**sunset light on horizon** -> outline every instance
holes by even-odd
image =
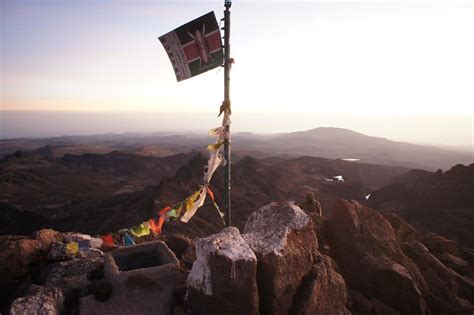
[[[474,18],[472,2],[404,2],[372,1],[282,2],[264,1],[254,2],[236,1],[233,6],[232,27],[232,57],[236,60],[231,75],[231,95],[234,112],[246,114],[279,113],[364,116],[366,120],[374,116],[422,116],[439,120],[445,116],[464,117],[462,130],[466,130],[466,117],[472,117],[474,100],[472,89],[474,85]],[[158,37],[181,24],[213,10],[219,20],[222,16],[222,2],[118,1],[44,1],[2,1],[1,44],[1,111],[50,111],[168,113],[214,113],[222,101],[222,69],[213,70],[194,79],[177,83],[171,65]]]

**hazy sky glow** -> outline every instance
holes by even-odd
[[[232,54],[235,60],[232,76],[231,98],[234,110],[243,113],[308,113],[374,115],[420,115],[429,116],[462,115],[471,119],[471,135],[464,135],[464,139],[472,138],[472,117],[474,113],[474,18],[472,2],[440,1],[390,2],[381,1],[311,2],[250,2],[234,1],[232,9]],[[1,1],[1,110],[135,111],[140,112],[214,112],[222,100],[222,70],[215,70],[177,84],[167,56],[157,37],[186,22],[212,10],[222,17],[223,1],[202,2],[148,1]]]

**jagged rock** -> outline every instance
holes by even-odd
[[[10,238],[0,242],[0,283],[6,283],[22,277],[27,274],[32,263],[38,260],[41,254],[42,246],[40,241],[23,238]]]
[[[85,240],[89,240],[89,242],[92,238],[90,235],[78,233],[67,233],[64,238],[63,242],[65,243],[76,242]]]
[[[437,253],[449,253],[456,256],[460,254],[459,249],[457,242],[447,239],[439,235],[428,234],[421,240],[424,245],[432,252]]]
[[[374,298],[394,309],[403,313],[422,314],[426,313],[426,305],[423,296],[426,291],[426,284],[417,267],[403,252],[396,240],[395,232],[390,224],[381,214],[354,201],[339,200],[334,205],[328,225],[328,240],[331,250],[331,255],[336,261],[346,282],[351,290],[358,291],[368,299]]]
[[[197,258],[190,272],[187,282],[188,291],[187,298],[190,308],[194,314],[258,314],[258,295],[256,278],[257,260],[255,255],[241,236],[237,228],[231,227],[223,229],[220,233],[212,235],[206,238],[195,240]]]
[[[180,234],[173,234],[169,236],[165,242],[168,246],[174,253],[178,259],[181,259],[183,254],[186,250],[189,247],[193,245],[193,244],[192,240]]]
[[[60,288],[49,288],[33,285],[28,291],[26,296],[18,298],[12,302],[10,310],[10,315],[23,315],[27,314],[48,315],[60,315],[64,309],[64,294]]]
[[[456,314],[468,312],[473,308],[468,306],[469,302],[458,299],[458,284],[454,275],[453,271],[448,268],[434,256],[429,251],[423,244],[417,241],[402,243],[402,248],[405,254],[417,265],[423,276],[427,284],[429,295],[427,299],[428,305],[432,311],[445,314]]]
[[[68,305],[73,305],[77,304],[79,298],[88,295],[93,294],[95,285],[98,281],[92,275],[103,268],[103,261],[99,259],[90,260],[84,259],[77,259],[69,261],[61,262],[53,264],[45,282],[45,286],[50,287],[58,287],[63,289]]]
[[[71,260],[73,257],[69,252],[66,247],[64,243],[56,242],[51,245],[51,248],[47,256],[47,260],[50,262],[58,262]]]
[[[191,268],[193,264],[196,259],[196,252],[194,244],[193,245],[187,248],[184,252],[181,257],[180,263],[183,268],[188,270],[191,269]]]
[[[465,248],[461,248],[461,253],[460,257],[466,261],[470,266],[473,270],[474,268],[474,249]]]
[[[35,232],[35,239],[41,242],[42,243],[42,247],[45,249],[49,248],[54,242],[59,242],[63,239],[60,233],[54,230],[50,229],[41,229],[41,230]]]
[[[92,260],[98,259],[102,259],[104,255],[104,253],[100,250],[95,248],[91,248],[89,249],[84,251],[80,250],[77,255],[78,258]]]
[[[322,253],[326,254],[328,253],[329,245],[327,244],[325,234],[326,236],[326,223],[324,219],[322,217],[315,213],[310,213],[307,215],[311,218],[313,225],[314,231],[316,234],[318,243],[319,251]]]
[[[309,274],[304,277],[302,283],[297,292],[294,298],[294,303],[289,312],[291,314],[319,314],[332,315],[351,314],[345,307],[347,299],[346,286],[343,278],[335,269],[335,264],[330,257],[318,253],[316,259],[316,263],[311,270]]]
[[[366,314],[377,315],[401,315],[401,313],[386,305],[378,300],[374,298],[367,298],[358,292],[354,291],[348,291],[348,295],[350,307],[352,314],[358,314],[362,315]]]
[[[472,276],[473,274],[473,270],[469,264],[468,262],[461,258],[448,253],[434,253],[434,254],[444,265],[453,270],[461,275],[466,276]]]
[[[422,240],[422,235],[415,229],[409,224],[400,218],[400,217],[393,213],[383,213],[382,215],[389,221],[395,232],[396,237],[398,242],[400,243],[413,240]]]
[[[313,192],[311,192],[306,195],[305,200],[304,202],[299,205],[299,206],[304,212],[309,213],[307,214],[313,213],[319,216],[322,216],[322,210],[320,202],[317,200]]]
[[[255,253],[258,260],[257,278],[260,301],[260,312],[264,314],[286,314],[293,304],[293,298],[304,276],[308,274],[312,268],[314,261],[313,257],[318,245],[311,220],[299,207],[289,202],[273,202],[257,210],[250,215],[245,225],[245,233],[243,237]]]

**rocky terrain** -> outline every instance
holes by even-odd
[[[378,209],[395,212],[419,229],[434,232],[457,241],[467,247],[474,248],[474,163],[468,166],[457,165],[444,172],[440,170],[434,173],[421,170],[413,170],[397,178],[394,183],[383,187],[373,192],[368,201],[369,205]]]
[[[301,133],[265,137],[243,134],[235,138],[245,149],[235,152],[232,167],[232,228],[224,229],[221,217],[208,201],[186,225],[178,221],[166,222],[163,232],[158,238],[142,237],[132,259],[127,259],[127,247],[117,248],[108,246],[71,253],[66,250],[67,243],[95,236],[128,228],[156,215],[157,210],[181,201],[201,184],[208,153],[198,150],[207,140],[199,137],[160,136],[159,144],[150,145],[150,139],[132,136],[125,142],[105,136],[94,143],[79,145],[77,139],[56,139],[53,145],[25,140],[26,150],[4,155],[0,162],[0,220],[5,223],[0,228],[0,313],[22,314],[38,312],[42,314],[101,314],[134,309],[143,313],[183,314],[190,311],[196,314],[471,314],[474,310],[474,231],[474,165],[457,165],[446,171],[412,170],[406,167],[425,161],[427,168],[447,162],[444,155],[430,161],[416,158],[416,163],[405,163],[402,156],[394,153],[401,147],[384,139],[374,138],[367,142],[364,135],[324,128]],[[315,149],[330,136],[333,146],[327,150],[332,157],[357,158],[370,151],[361,161],[292,155],[301,145],[313,138]],[[223,173],[220,167],[210,182],[218,204],[222,204]],[[155,246],[167,255],[167,259],[153,257],[138,250]],[[312,198],[304,200],[308,193],[315,193],[322,207],[323,218],[313,212],[316,207]],[[359,154],[348,156],[343,148],[346,138],[351,139],[351,151]],[[279,156],[268,157],[266,149],[282,147]],[[373,157],[390,165],[364,163]]]
[[[206,154],[198,152],[161,157],[144,156],[117,151],[104,154],[65,155],[61,157],[55,157],[50,146],[28,152],[20,152],[4,157],[0,164],[0,218],[11,223],[0,227],[0,234],[27,234],[43,227],[50,227],[63,231],[80,231],[94,234],[112,232],[135,225],[152,216],[161,208],[177,203],[195,190],[202,180],[204,166],[207,165]],[[393,178],[407,172],[406,168],[310,157],[257,159],[247,156],[238,160],[232,165],[233,179],[233,221],[236,226],[242,227],[251,212],[269,202],[281,200],[300,200],[310,191],[317,192],[324,208],[328,209],[332,202],[339,197],[363,200],[368,193],[390,183]],[[211,204],[206,204],[185,228],[179,223],[166,225],[165,233],[183,230],[190,236],[204,236],[218,231],[223,223]],[[219,205],[221,205],[223,169],[219,169],[211,183]],[[343,181],[333,177],[342,176]]]
[[[87,235],[41,230],[28,237],[3,236],[0,241],[0,262],[2,313],[23,314],[38,311],[42,314],[58,314],[97,313],[90,305],[97,305],[102,313],[123,306],[122,311],[134,306],[134,292],[152,293],[162,298],[151,300],[143,298],[136,309],[172,314],[191,312],[195,314],[386,314],[471,314],[474,310],[474,251],[459,246],[456,242],[431,233],[421,233],[394,214],[384,214],[351,200],[335,200],[329,215],[323,218],[290,202],[284,201],[270,203],[250,214],[242,229],[226,228],[216,234],[192,240],[177,234],[160,237],[172,251],[167,263],[158,267],[146,266],[130,271],[123,270],[118,274],[126,282],[117,282],[110,274],[110,259],[127,253],[124,248],[118,251],[111,248],[83,251],[73,256],[62,250],[59,243],[87,237]],[[166,282],[154,282],[152,277],[169,278]]]

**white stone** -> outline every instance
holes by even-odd
[[[265,254],[271,252],[280,255],[286,243],[286,238],[289,232],[294,229],[301,229],[310,223],[310,218],[297,206],[291,202],[279,203],[273,202],[253,212],[249,217],[245,226],[245,233],[243,237],[253,250]],[[288,208],[288,215],[284,217],[275,216],[272,210],[278,206],[283,206]],[[280,222],[286,218],[287,222]]]
[[[187,280],[187,285],[207,295],[212,295],[211,271],[209,265],[209,259],[210,255],[219,255],[227,257],[233,263],[238,260],[252,260],[256,261],[256,257],[254,253],[241,236],[237,228],[233,227],[229,227],[224,229],[219,233],[195,241],[196,253],[196,260],[194,263]]]

